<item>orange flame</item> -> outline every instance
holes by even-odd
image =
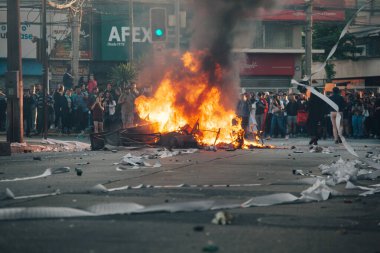
[[[227,144],[236,142],[238,138],[244,136],[239,122],[232,123],[236,117],[235,110],[224,107],[221,102],[222,96],[222,92],[219,87],[210,83],[208,74],[202,71],[200,58],[204,54],[185,52],[181,58],[182,66],[177,66],[172,70],[165,73],[164,77],[158,86],[157,89],[152,97],[141,96],[136,99],[136,107],[139,117],[157,125],[156,131],[162,133],[176,131],[187,125],[193,127],[198,125],[200,129],[194,135],[198,143],[202,145],[211,145],[225,143]],[[222,71],[219,65],[214,73],[217,82],[222,80]],[[235,148],[238,145],[234,144]]]

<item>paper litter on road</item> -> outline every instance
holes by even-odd
[[[331,175],[333,179],[332,183],[337,184],[344,183],[348,181],[356,181],[358,172],[360,170],[355,165],[359,162],[356,160],[348,161],[344,161],[341,157],[338,161],[328,165],[323,164],[319,166],[320,169],[322,173],[322,175]]]
[[[314,184],[314,185],[305,190],[301,192],[301,197],[298,199],[305,201],[323,201],[327,200],[330,196],[330,195],[337,196],[341,194],[327,186],[325,180],[322,180],[318,179]]]
[[[135,212],[144,208],[144,206],[136,203],[130,202],[132,203],[126,202],[117,202],[115,203],[96,204],[85,209],[88,211],[94,214],[99,215],[106,215],[123,214],[127,214]]]
[[[60,190],[59,189],[54,192],[55,193],[39,194],[32,195],[20,196],[15,196],[13,192],[8,188],[6,188],[6,195],[8,199],[13,199],[17,200],[20,199],[37,198],[51,196],[59,195],[60,194]]]
[[[245,208],[253,206],[268,206],[281,204],[290,203],[295,201],[299,199],[295,196],[289,193],[276,193],[278,194],[273,194],[269,195],[254,197],[247,201],[242,204],[241,203],[241,207]]]
[[[7,182],[20,181],[36,179],[46,177],[52,175],[52,170],[49,168],[47,169],[41,174],[36,176],[28,177],[18,178],[10,179],[6,179],[0,180],[0,182]]]
[[[369,191],[373,190],[375,188],[371,188],[362,186],[358,186],[349,181],[346,184],[345,189],[358,189],[362,190]]]
[[[78,209],[65,207],[15,207],[11,208],[0,208],[0,220],[13,220],[30,219],[53,218],[62,218],[75,217],[94,216],[93,213]]]

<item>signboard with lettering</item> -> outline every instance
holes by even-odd
[[[128,19],[122,20],[115,20],[113,16],[107,15],[102,15],[102,38],[101,36],[102,44],[102,60],[117,60],[124,61],[129,59],[130,49],[130,44],[132,41],[134,52],[134,57],[138,57],[142,55],[144,51],[151,50],[151,44],[152,40],[151,38],[150,29],[148,24],[142,25],[136,24],[131,28],[129,24]]]
[[[51,59],[65,59],[69,60],[71,57],[71,30],[67,10],[49,10],[47,14],[47,30],[48,50]],[[33,37],[41,38],[40,13],[39,9],[22,8],[20,11],[21,25],[21,42],[22,58],[31,59],[36,59],[36,44],[32,42]],[[81,58],[90,59],[91,57],[91,45],[90,41],[91,37],[91,15],[83,14],[83,16],[80,34],[80,52]],[[7,10],[3,8],[0,12],[0,57],[5,58],[7,57]]]

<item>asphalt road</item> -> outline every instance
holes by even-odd
[[[218,210],[179,212],[158,212],[135,214],[121,214],[92,217],[60,218],[33,218],[0,221],[0,252],[380,252],[380,194],[362,197],[359,190],[345,190],[345,184],[334,187],[343,196],[334,196],[326,201],[305,203],[293,203],[263,207],[235,208],[227,210],[233,216],[232,225],[215,225],[210,222]],[[298,197],[302,191],[311,186],[294,183],[305,176],[293,175],[292,170],[312,171],[313,175],[322,175],[317,166],[335,161],[340,157],[344,159],[353,159],[341,145],[335,145],[330,141],[321,141],[321,146],[330,146],[334,153],[309,153],[306,139],[293,139],[288,141],[277,139],[270,142],[279,148],[269,150],[203,151],[159,159],[163,167],[116,171],[117,165],[125,154],[139,155],[154,152],[150,149],[128,150],[120,147],[117,152],[105,151],[94,151],[27,154],[17,154],[10,157],[0,157],[0,180],[40,175],[48,168],[71,167],[70,172],[24,181],[0,182],[0,213],[4,208],[25,207],[67,207],[84,210],[93,205],[108,203],[135,203],[145,206],[164,204],[190,203],[194,201],[217,201],[221,203],[242,203],[253,197],[279,193],[290,193]],[[367,152],[380,153],[380,143],[375,140],[356,140],[350,143],[363,158]],[[189,187],[129,189],[105,193],[91,191],[92,187],[102,183],[107,189],[128,186],[132,187],[140,185],[165,186],[185,184]],[[42,198],[8,199],[5,194],[6,188],[11,189],[15,196],[22,196],[55,192],[58,188],[62,194]],[[373,181],[359,181],[360,185],[379,184],[380,178]],[[83,172],[82,176],[77,176],[74,168],[80,168]],[[304,153],[293,153],[291,145]],[[42,160],[33,160],[34,156],[40,156]],[[147,160],[154,165],[157,160]]]

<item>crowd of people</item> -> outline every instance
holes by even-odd
[[[81,134],[94,132],[95,133],[130,127],[136,122],[134,101],[140,94],[135,83],[131,83],[122,87],[115,87],[109,82],[104,90],[100,90],[97,83],[92,74],[86,83],[83,79],[79,80],[78,85],[73,85],[73,80],[71,75],[67,72],[63,77],[63,84],[59,84],[55,90],[47,93],[44,100],[42,86],[39,84],[34,85],[30,88],[24,90],[23,104],[24,126],[24,131],[26,136],[39,135],[43,132],[45,121],[45,106],[46,108],[46,123],[47,129],[55,129],[56,131],[64,134],[77,133]],[[0,131],[6,131],[6,116],[7,100],[5,94],[0,91]]]
[[[338,133],[336,118],[341,115],[340,129],[346,138],[380,138],[380,93],[363,91],[359,92],[340,91],[336,86],[331,94],[327,94],[339,107],[338,112],[317,96],[303,91],[296,94],[280,92],[276,94],[272,92],[242,93],[238,103],[236,113],[241,119],[241,124],[246,134],[258,134],[263,138],[269,139],[280,137],[286,139],[300,137],[310,137],[310,144],[317,144],[319,139],[333,138],[336,143],[341,142]],[[135,82],[115,88],[111,83],[107,84],[105,89],[101,91],[93,75],[89,76],[88,81],[81,78],[77,85],[73,85],[73,79],[68,70],[63,77],[63,83],[44,98],[41,85],[37,84],[24,91],[23,107],[24,121],[24,128],[26,136],[42,134],[44,127],[44,100],[47,109],[46,119],[48,129],[54,128],[61,133],[95,133],[131,127],[139,121],[135,111],[135,100],[140,94]],[[5,94],[0,90],[0,131],[6,131],[6,112],[7,102]]]
[[[95,133],[117,129],[121,127],[130,127],[134,125],[134,116],[135,112],[134,105],[134,100],[139,94],[135,82],[122,88],[113,88],[109,82],[104,90],[100,90],[95,80],[90,78],[89,83],[66,89],[64,85],[59,85],[52,95],[47,95],[46,104],[48,109],[47,118],[47,127],[56,129],[58,132],[70,134],[72,132],[80,133],[89,132],[95,132]],[[37,135],[43,131],[43,115],[44,111],[43,104],[43,97],[40,85],[39,85],[25,93],[24,100],[24,118],[26,122],[25,132],[28,137],[33,129]]]
[[[332,93],[327,95],[331,100],[337,104],[339,108],[338,112],[319,97],[311,93],[307,95],[306,90],[298,94],[287,94],[281,91],[277,94],[270,92],[263,92],[253,93],[243,92],[237,106],[237,114],[241,119],[241,125],[247,134],[260,134],[261,137],[268,139],[279,137],[287,139],[301,136],[306,137],[310,137],[310,144],[318,144],[319,139],[333,138],[336,143],[340,143],[336,121],[339,113],[341,117],[340,125],[343,136],[350,138],[380,138],[380,93],[370,92],[355,92],[343,91],[342,93],[338,87],[334,87]]]

